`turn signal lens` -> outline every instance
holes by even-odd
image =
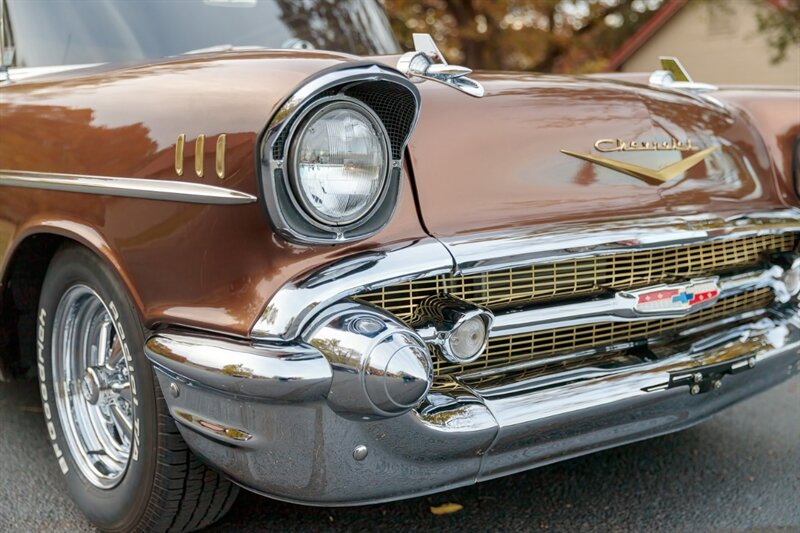
[[[389,164],[389,152],[387,135],[380,121],[369,108],[352,99],[337,98],[313,111],[300,127],[292,156],[293,165],[292,184],[296,196],[302,207],[311,218],[327,226],[343,226],[355,223],[365,217],[379,200],[385,188]]]
[[[462,323],[451,332],[448,340],[451,354],[457,358],[464,362],[468,362],[479,356],[486,344],[488,332],[486,322],[481,316],[473,316]]]

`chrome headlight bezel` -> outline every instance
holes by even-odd
[[[382,230],[392,218],[398,204],[402,182],[403,158],[405,147],[418,118],[420,101],[419,92],[413,83],[396,71],[381,65],[358,63],[331,70],[322,71],[299,87],[277,110],[260,138],[259,183],[267,214],[275,232],[290,242],[307,245],[322,244],[336,244],[366,239]],[[368,208],[360,219],[340,225],[314,217],[292,186],[293,172],[292,148],[306,119],[323,106],[337,101],[347,101],[366,110],[385,135],[384,140],[389,156],[386,167],[385,182],[375,203]]]
[[[362,221],[367,220],[386,195],[391,167],[391,152],[388,134],[382,122],[372,109],[359,100],[347,96],[337,95],[316,100],[298,114],[289,133],[288,163],[288,167],[285,176],[288,181],[296,207],[309,223],[320,229],[335,232],[340,228],[356,228]],[[383,164],[380,178],[381,182],[376,194],[356,214],[347,219],[334,220],[322,213],[313,206],[301,189],[300,176],[298,165],[298,151],[305,132],[315,119],[326,113],[337,109],[349,109],[361,114],[366,118],[375,131],[381,145]]]

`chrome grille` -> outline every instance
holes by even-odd
[[[713,306],[678,319],[663,319],[629,322],[608,322],[579,325],[491,339],[484,354],[476,361],[463,365],[453,364],[440,357],[434,357],[435,373],[440,376],[497,368],[545,357],[614,344],[645,340],[654,336],[677,332],[709,322],[751,311],[768,308],[773,299],[772,289],[762,288],[721,299]]]
[[[407,322],[421,302],[430,296],[445,293],[496,310],[515,305],[525,305],[578,296],[589,296],[608,290],[627,290],[703,276],[720,274],[756,265],[762,262],[765,255],[793,251],[798,241],[798,234],[784,233],[713,241],[685,246],[636,251],[622,254],[589,257],[513,268],[485,273],[460,276],[443,275],[394,285],[375,291],[358,295],[360,299],[387,310]]]

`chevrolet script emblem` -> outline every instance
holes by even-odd
[[[634,308],[637,312],[644,314],[663,314],[670,315],[688,313],[700,308],[713,304],[720,296],[720,289],[716,278],[695,279],[686,284],[664,285],[635,291],[625,292],[625,296],[635,299]]]
[[[668,181],[687,171],[704,160],[713,152],[718,149],[720,145],[716,145],[697,152],[681,160],[657,170],[634,164],[594,155],[562,149],[562,153],[617,171],[641,180],[652,185],[659,185]],[[618,139],[602,139],[595,143],[596,150],[604,152],[647,151],[657,151],[670,150],[682,152],[696,150],[690,139],[683,143],[673,139],[666,142],[638,142],[634,141],[627,143]]]

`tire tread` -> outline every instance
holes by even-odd
[[[166,402],[156,380],[156,398],[161,412],[158,419],[160,441],[157,473],[148,509],[138,529],[142,531],[184,532],[200,530],[219,520],[230,510],[238,494],[239,488],[221,474],[203,464],[189,449],[179,432],[176,423],[167,412]]]

